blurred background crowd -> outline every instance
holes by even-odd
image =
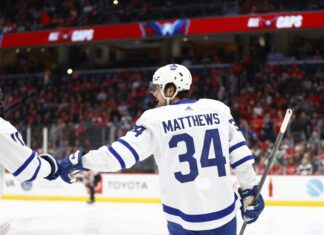
[[[231,107],[233,117],[239,126],[255,156],[257,172],[261,174],[264,170],[286,109],[292,107],[296,108],[290,125],[284,138],[271,174],[324,174],[324,38],[323,29],[311,31],[273,33],[220,35],[220,36],[203,35],[198,38],[160,38],[149,41],[133,40],[108,44],[93,44],[6,49],[0,55],[0,86],[6,94],[6,118],[16,126],[30,141],[31,148],[43,151],[43,127],[48,127],[48,151],[58,157],[66,156],[81,146],[88,150],[110,143],[131,129],[138,117],[146,110],[155,107],[156,102],[148,92],[148,85],[154,72],[158,67],[167,63],[179,63],[188,66],[193,76],[192,99],[209,98],[220,100]],[[319,11],[324,9],[324,2],[320,0],[295,1],[275,0],[262,1],[250,0],[216,1],[168,1],[164,2],[152,0],[109,1],[105,0],[37,0],[29,1],[16,0],[0,2],[0,30],[4,33],[32,31],[52,28],[180,18],[230,16],[235,15],[271,12],[306,11]],[[133,167],[130,171],[155,172],[154,160],[150,159]],[[165,51],[173,48],[175,43],[180,48],[178,53],[169,53]],[[109,57],[104,56],[109,47]],[[72,69],[66,74],[67,68]]]
[[[105,24],[109,23],[132,22],[152,20],[159,20],[177,18],[185,18],[232,15],[271,12],[277,12],[319,10],[324,8],[324,3],[320,0],[298,0],[294,1],[284,0],[233,0],[225,1],[217,0],[213,1],[205,0],[196,1],[192,0],[169,0],[165,1],[151,0],[123,0],[121,1],[115,0],[33,0],[29,1],[19,0],[14,0],[10,1],[0,1],[0,27],[4,33],[11,32],[19,32],[64,27]]]

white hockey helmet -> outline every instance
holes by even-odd
[[[162,92],[162,96],[163,95],[165,99],[164,91],[166,84],[171,83],[175,84],[176,90],[174,96],[169,98],[169,99],[173,99],[177,94],[179,91],[190,90],[190,88],[192,81],[192,77],[190,72],[185,66],[177,64],[168,64],[156,70],[153,76],[153,77],[152,81],[153,85],[158,85]]]

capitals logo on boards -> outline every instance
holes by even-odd
[[[33,183],[31,182],[22,182],[21,184],[21,188],[25,191],[30,191],[32,189]]]
[[[190,20],[188,19],[179,19],[175,20],[154,21],[139,24],[142,32],[142,37],[163,36],[168,36],[183,35],[188,33],[189,28],[190,24]]]

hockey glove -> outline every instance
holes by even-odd
[[[255,222],[258,218],[264,208],[264,201],[262,195],[260,194],[257,199],[252,205],[252,203],[256,194],[258,190],[258,186],[257,185],[252,188],[253,189],[248,189],[242,190],[240,187],[239,192],[241,199],[241,203],[242,205],[240,209],[241,209],[242,218],[249,224]]]
[[[59,171],[58,162],[52,155],[48,154],[40,154],[39,157],[44,159],[45,160],[50,164],[51,168],[52,169],[50,174],[46,177],[44,178],[51,181],[57,179],[59,175]]]
[[[82,158],[84,154],[84,152],[82,148],[79,149],[79,150],[72,154],[67,158],[63,159],[59,164],[60,172],[60,176],[62,179],[64,181],[70,184],[75,182],[76,180],[76,174],[83,171],[88,171],[88,169],[84,168],[82,162]]]

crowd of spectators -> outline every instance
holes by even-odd
[[[290,11],[311,11],[323,9],[324,6],[324,2],[320,0],[297,0],[293,1],[285,0],[261,0],[263,1],[257,0],[242,0],[238,2],[240,2],[240,6],[239,10],[240,14],[257,13],[275,12]]]
[[[6,33],[13,32],[35,31],[36,30],[77,26],[106,24],[126,22],[133,22],[165,19],[203,17],[225,15],[230,15],[286,11],[297,11],[320,10],[324,9],[323,1],[317,0],[300,0],[296,1],[282,0],[248,0],[214,1],[202,0],[198,1],[190,0],[169,0],[165,1],[151,0],[146,0],[142,1],[138,0],[115,1],[105,0],[34,0],[30,1],[18,0],[4,0],[0,2],[0,32]]]
[[[173,62],[183,64],[187,66],[198,65],[191,69],[193,74],[193,98],[210,98],[219,100],[229,105],[232,109],[232,113],[254,154],[258,173],[263,172],[286,108],[298,104],[299,108],[292,117],[293,121],[280,149],[277,160],[272,170],[271,174],[303,174],[324,173],[324,95],[324,64],[312,62],[307,64],[286,62],[282,64],[270,63],[272,54],[270,48],[260,46],[256,37],[251,36],[247,56],[239,49],[233,53],[225,53],[223,46],[214,46],[215,50],[209,54],[196,54],[192,56],[184,50],[181,58],[172,58]],[[8,74],[21,73],[30,75],[14,76],[3,76],[0,80],[0,85],[6,94],[6,117],[25,134],[27,125],[32,129],[32,148],[41,150],[43,125],[49,127],[49,143],[48,150],[56,156],[65,156],[82,146],[87,150],[92,149],[111,142],[130,129],[142,112],[156,105],[152,96],[148,94],[147,87],[155,68],[166,62],[147,59],[148,65],[154,66],[147,70],[127,70],[100,72],[92,74],[78,73],[67,75],[46,68],[41,59],[28,53],[19,52],[15,63],[7,64],[0,67],[0,74]],[[0,1],[0,30],[5,33],[37,30],[50,28],[149,20],[172,18],[257,13],[284,11],[314,10],[323,9],[321,1],[311,0],[305,1],[267,0],[263,1],[251,0],[213,1],[203,0],[198,2],[190,0],[170,1],[163,2],[155,0],[138,1],[138,0],[123,1],[116,4],[106,0],[37,0],[29,1]],[[323,57],[319,47],[300,36],[295,36],[291,43],[289,56],[297,60],[321,60]],[[80,47],[72,57],[78,59],[74,68],[79,64],[83,69],[96,68]],[[113,68],[135,66],[126,60],[120,64],[116,61],[108,61]],[[238,38],[235,42],[238,48],[242,46]],[[51,49],[48,54],[55,54],[55,49]],[[136,61],[145,67],[145,61]],[[52,61],[49,56],[44,62]],[[279,61],[277,56],[274,61]]]
[[[219,100],[229,105],[232,109],[232,113],[254,154],[256,161],[256,168],[259,173],[263,171],[280,125],[286,108],[299,105],[292,118],[292,122],[278,154],[278,159],[272,170],[271,174],[311,174],[324,172],[324,95],[324,64],[264,64],[252,75],[246,72],[249,65],[248,60],[241,63],[233,64],[226,66],[204,66],[192,68],[193,79],[192,92],[192,97],[196,99],[205,97]],[[49,126],[49,150],[57,156],[65,156],[82,145],[87,149],[99,147],[107,141],[111,141],[129,130],[142,112],[155,106],[155,100],[147,92],[148,83],[155,68],[150,70],[134,71],[127,70],[119,72],[102,72],[95,74],[77,74],[57,76],[47,76],[13,77],[0,80],[0,84],[6,94],[7,118],[21,130],[30,124],[33,133],[32,148],[41,148],[42,138],[39,134],[43,125]]]

